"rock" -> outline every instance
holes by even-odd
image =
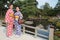
[[[44,29],[44,26],[41,24],[37,26],[39,29]]]
[[[26,21],[25,24],[29,24],[27,25],[32,24],[33,24],[33,21]]]

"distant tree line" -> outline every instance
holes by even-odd
[[[24,17],[24,18],[28,18],[28,16],[34,16],[39,17],[39,15],[48,16],[55,16],[60,13],[60,1],[58,0],[58,2],[55,7],[56,8],[52,8],[48,3],[44,3],[46,4],[42,6],[42,9],[38,9],[37,6],[38,2],[35,0],[0,0],[0,15],[3,15],[1,16],[5,15],[7,9],[6,4],[8,6],[11,2],[14,6],[14,9],[17,5],[18,6],[20,7],[20,11],[23,13]]]

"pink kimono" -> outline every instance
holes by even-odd
[[[5,16],[5,21],[7,24],[7,35],[8,37],[12,35],[13,28],[14,18],[10,16],[10,14],[14,14],[13,10],[12,9],[8,9]]]

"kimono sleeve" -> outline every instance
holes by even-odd
[[[7,10],[5,17],[5,22],[9,22],[9,14],[10,10]]]
[[[23,15],[20,11],[20,19],[23,19]]]

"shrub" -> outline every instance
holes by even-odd
[[[56,27],[60,28],[60,22],[58,22],[60,21],[56,22]]]

